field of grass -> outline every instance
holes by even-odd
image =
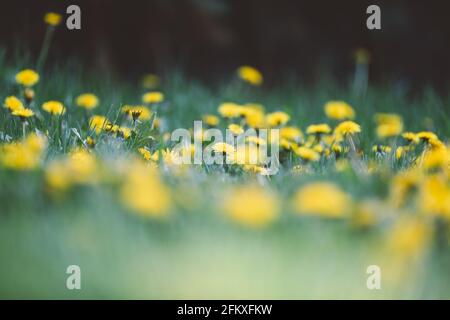
[[[16,83],[15,76],[20,70],[33,67],[32,61],[23,55],[7,60],[3,50],[0,55],[0,100],[6,104],[0,111],[0,298],[277,298],[290,299],[307,298],[450,298],[450,200],[449,177],[450,97],[439,95],[430,88],[411,94],[394,85],[369,86],[366,93],[355,92],[350,82],[324,77],[321,82],[307,84],[294,80],[272,87],[249,85],[230,70],[221,83],[205,84],[180,73],[160,74],[161,82],[153,89],[143,88],[139,79],[132,81],[96,74],[70,63],[52,63],[39,73],[39,81],[31,87],[35,96],[26,102],[25,86]],[[281,168],[276,175],[264,175],[264,167],[240,165],[173,165],[171,153],[165,153],[175,145],[167,140],[167,134],[178,128],[190,128],[206,114],[216,115],[220,121],[217,127],[225,131],[229,122],[250,127],[246,116],[250,109],[263,115],[263,127],[301,129],[301,135],[286,137],[288,148],[280,147]],[[165,95],[161,102],[143,104],[152,112],[149,119],[123,112],[125,105],[143,105],[141,98],[144,93],[157,90]],[[334,100],[346,101],[356,113],[337,120],[326,116],[323,105]],[[81,290],[67,290],[66,285],[66,267],[77,264],[81,269]],[[35,114],[30,117],[15,116],[4,99],[14,95]],[[381,290],[369,290],[366,284],[370,264],[381,268]],[[101,102],[93,109],[82,108],[75,103],[77,96],[86,92],[95,94]],[[350,118],[361,127],[361,132],[338,132],[334,130],[345,118]],[[227,119],[218,113],[218,107],[225,102],[233,102],[240,115]],[[49,113],[42,109],[43,103],[54,100],[61,102],[66,110],[61,115]],[[287,123],[269,123],[267,115],[279,110],[291,117]],[[310,124],[329,124],[331,132],[306,134]],[[95,127],[91,124],[93,115],[104,115],[109,121]],[[375,134],[384,124],[396,134]],[[415,132],[414,137],[402,136],[403,132]]]

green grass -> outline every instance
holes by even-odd
[[[404,278],[398,283],[382,282],[382,291],[366,289],[366,267],[375,263],[383,267],[386,262],[379,255],[387,225],[381,225],[365,230],[355,229],[349,221],[333,221],[314,218],[299,218],[288,210],[288,200],[298,187],[309,181],[328,180],[336,182],[355,199],[374,198],[386,199],[389,186],[384,176],[377,174],[364,178],[352,172],[339,173],[330,169],[333,164],[323,163],[312,174],[294,175],[286,167],[265,182],[278,192],[284,203],[282,215],[273,225],[261,230],[252,230],[235,225],[217,210],[223,190],[241,182],[254,179],[245,174],[225,175],[218,171],[207,174],[200,168],[196,174],[183,178],[165,176],[165,180],[179,198],[173,216],[167,221],[147,220],[131,214],[117,199],[117,185],[77,186],[62,198],[54,199],[47,193],[42,170],[21,173],[0,168],[0,298],[9,298],[319,298],[450,298],[450,257],[447,243],[442,247],[437,242],[429,246],[413,270],[404,270]],[[363,128],[359,144],[371,160],[375,158],[370,147],[379,142],[374,134],[373,115],[377,112],[396,112],[403,116],[406,128],[411,131],[432,130],[445,142],[450,135],[450,97],[442,97],[429,88],[413,95],[408,95],[392,86],[370,87],[364,97],[354,96],[345,81],[330,80],[309,84],[292,80],[272,88],[249,88],[229,74],[222,83],[205,84],[176,72],[162,76],[161,89],[167,97],[158,114],[165,119],[168,132],[179,127],[188,128],[205,113],[215,113],[218,105],[224,101],[261,103],[269,110],[284,110],[292,116],[291,123],[305,129],[308,124],[327,122],[323,110],[324,103],[333,99],[342,99],[354,106],[357,115],[356,120]],[[41,111],[28,129],[49,130],[50,139],[45,163],[81,144],[70,128],[76,128],[84,138],[88,135],[86,114],[74,105],[74,98],[82,92],[94,92],[101,98],[101,106],[94,111],[115,120],[123,103],[138,104],[143,91],[137,81],[127,81],[86,71],[74,63],[54,65],[45,72],[36,88],[35,111],[46,100],[61,100],[69,110],[63,117],[65,124],[60,133],[55,130],[55,121]],[[20,90],[13,80],[17,71],[31,65],[30,59],[22,57],[7,62],[0,53],[0,101],[10,95],[20,95]],[[149,141],[134,137],[117,148],[117,143],[99,143],[95,152],[105,160],[137,153],[136,149]],[[0,136],[9,135],[15,141],[22,137],[22,125],[3,108],[0,112]],[[82,290],[68,291],[65,286],[67,265],[78,264],[82,271]],[[141,132],[158,135],[148,127],[143,127]]]

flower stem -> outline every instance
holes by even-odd
[[[48,26],[45,34],[43,43],[37,62],[37,70],[40,71],[44,66],[48,53],[50,45],[54,30],[54,26]]]

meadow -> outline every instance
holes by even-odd
[[[0,199],[0,298],[130,298],[149,299],[244,298],[298,299],[321,298],[343,299],[420,298],[450,298],[450,197],[449,174],[450,98],[427,88],[413,94],[390,84],[367,85],[367,59],[357,59],[355,79],[340,81],[324,74],[318,82],[306,83],[293,79],[267,89],[263,73],[251,67],[237,68],[225,75],[221,83],[205,84],[180,72],[148,76],[130,81],[98,74],[69,61],[46,61],[45,66],[35,66],[32,58],[22,53],[7,59],[7,49],[0,52]],[[280,169],[276,175],[267,175],[265,164],[235,163],[224,165],[179,165],[170,133],[177,128],[192,128],[194,120],[202,120],[205,127],[233,130],[238,137],[247,128],[280,130],[279,148]],[[81,290],[67,290],[66,285],[68,265],[79,265],[81,270]],[[211,145],[215,152],[237,157],[243,150],[210,141],[202,133],[203,147]],[[369,290],[367,267],[377,264],[381,271],[381,289]],[[257,152],[264,142],[255,138],[248,141],[246,152]],[[189,144],[181,153],[193,155],[193,147]]]

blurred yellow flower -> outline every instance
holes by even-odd
[[[15,78],[17,83],[22,85],[26,87],[30,87],[36,84],[39,80],[39,75],[36,71],[29,69],[25,69],[16,74]]]
[[[24,96],[26,102],[29,103],[34,99],[35,93],[33,89],[29,88],[25,88],[24,93],[23,92]]]
[[[450,164],[450,157],[449,150],[444,146],[443,146],[439,148],[435,148],[428,150],[426,150],[423,154],[421,161],[421,163],[425,169],[433,169],[441,167],[442,168],[448,167]]]
[[[76,102],[77,106],[90,110],[95,108],[99,105],[99,101],[98,97],[94,94],[90,93],[85,93],[80,95],[76,98]]]
[[[328,124],[314,124],[307,127],[307,134],[327,134],[331,132],[331,129]]]
[[[248,126],[252,128],[261,128],[265,126],[265,115],[264,111],[254,108],[245,107],[242,109],[242,113]]]
[[[384,210],[382,202],[372,199],[366,199],[361,201],[355,205],[354,211],[351,218],[352,224],[356,227],[368,227],[373,225],[377,222],[380,211]]]
[[[399,135],[403,130],[403,119],[397,114],[379,113],[375,115],[375,121],[377,124],[376,133],[379,138],[387,138]]]
[[[144,217],[155,218],[162,218],[169,215],[172,201],[169,189],[163,183],[156,169],[147,166],[136,161],[129,168],[120,192],[121,199],[124,204],[138,214]]]
[[[228,154],[234,154],[235,150],[234,146],[231,145],[223,142],[217,142],[212,145],[212,150],[217,153]]]
[[[302,139],[303,138],[303,134],[301,130],[299,128],[295,127],[282,127],[280,130],[280,138],[299,143]]]
[[[74,149],[68,154],[66,158],[55,160],[49,163],[45,170],[45,179],[48,187],[50,187],[52,191],[63,191],[73,185],[79,185],[92,184],[98,182],[100,177],[99,174],[99,168],[97,160],[93,154],[83,149]]]
[[[228,102],[224,102],[226,103],[223,103],[218,107],[218,111],[221,116],[225,118],[233,118],[240,117],[242,114],[242,106],[235,103]]]
[[[320,158],[320,154],[315,151],[307,147],[301,146],[302,147],[295,148],[294,151],[299,157],[306,161],[318,161]]]
[[[10,111],[12,112],[19,109],[23,109],[24,107],[22,103],[17,97],[13,96],[10,96],[5,99],[4,106],[6,108]]]
[[[266,140],[262,138],[257,136],[251,135],[246,137],[246,142],[259,146],[268,144]]]
[[[279,203],[278,198],[275,192],[263,188],[255,185],[248,185],[244,186],[239,186],[229,191],[223,202],[223,208],[225,213],[233,220],[241,225],[253,228],[259,228],[267,226],[275,220],[279,213]]]
[[[47,143],[46,139],[42,136],[32,133],[24,141],[8,144],[0,145],[0,162],[3,167],[15,170],[31,170],[37,168],[39,164]]]
[[[352,202],[351,203],[351,198],[336,185],[332,183],[324,182],[314,182],[301,187],[296,193],[293,199],[293,205],[296,212],[300,214],[308,214],[334,218],[338,218],[343,217],[345,213],[350,211]]]
[[[145,160],[149,160],[152,159],[152,155],[150,151],[147,149],[142,147],[138,149],[138,152],[143,156]]]
[[[219,123],[219,118],[217,116],[210,114],[205,114],[202,118],[203,122],[204,122],[208,125],[212,127],[217,126]]]
[[[445,176],[437,175],[433,175],[426,178],[420,185],[419,194],[418,200],[419,198],[420,208],[422,212],[434,215],[440,215],[450,220],[450,186]]]
[[[228,127],[228,131],[229,129],[232,133],[232,134],[237,136],[243,134],[244,132],[244,130],[242,126],[235,124],[230,124]]]
[[[438,140],[438,136],[434,133],[429,131],[424,131],[417,133],[417,138],[423,141],[428,142],[431,140]]]
[[[147,89],[154,89],[158,86],[160,82],[160,78],[158,75],[154,74],[147,74],[143,76],[142,81],[142,86]]]
[[[416,133],[410,132],[406,132],[402,134],[402,137],[409,143],[417,143],[419,142],[419,138]]]
[[[387,246],[397,257],[408,258],[418,258],[426,248],[431,238],[432,232],[431,228],[426,223],[426,222],[416,217],[410,216],[402,216],[394,225],[387,235]]]
[[[143,121],[151,119],[152,115],[152,113],[148,107],[144,106],[136,106],[126,105],[122,107],[122,111],[133,119],[136,120],[138,119]]]
[[[119,127],[117,131],[119,136],[124,137],[122,138],[127,139],[131,136],[132,130],[130,128],[121,126],[122,127]]]
[[[277,112],[270,113],[266,115],[266,121],[269,126],[274,127],[280,126],[285,124],[290,120],[290,116],[286,113],[281,111],[275,111]]]
[[[238,76],[243,80],[252,85],[257,86],[261,85],[263,81],[263,77],[261,73],[261,72],[254,68],[249,66],[243,66],[239,68],[238,69]]]
[[[352,107],[347,103],[343,101],[330,101],[326,103],[324,107],[325,113],[328,118],[337,120],[352,119],[355,117],[355,113]]]
[[[164,101],[164,94],[160,92],[156,91],[151,92],[146,93],[142,96],[142,100],[143,102],[148,104],[157,103]]]
[[[47,25],[55,26],[59,25],[61,23],[62,17],[60,14],[52,12],[50,12],[45,14],[44,19],[45,23],[49,24]]]
[[[390,200],[395,207],[400,207],[407,203],[407,198],[411,196],[413,191],[415,190],[419,183],[422,177],[421,171],[416,170],[408,170],[399,173],[395,175],[391,182],[390,187]]]
[[[390,153],[392,150],[393,149],[389,146],[377,144],[372,147],[372,151],[378,153]]]
[[[61,115],[65,113],[65,108],[63,104],[61,102],[57,101],[47,101],[49,102],[45,102],[42,106],[42,109],[47,112],[53,115]]]

